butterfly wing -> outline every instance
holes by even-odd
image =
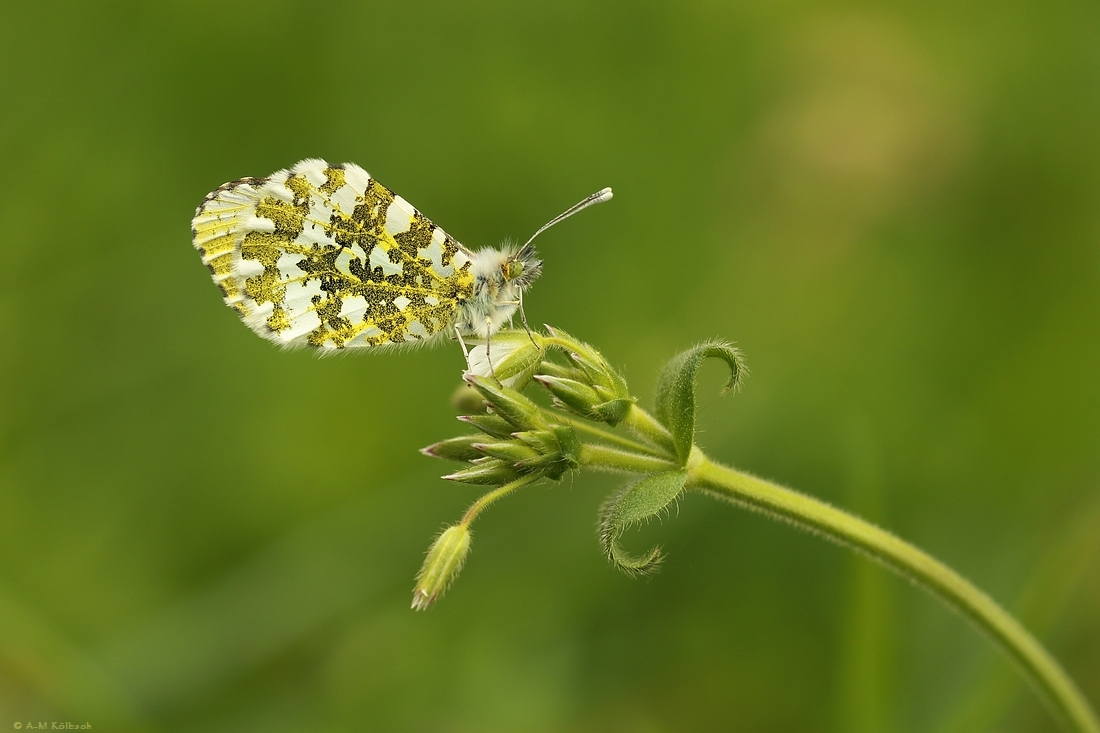
[[[416,343],[450,331],[461,303],[473,296],[474,278],[470,271],[470,252],[411,206],[353,163],[331,166],[322,160],[308,159],[266,178],[248,178],[225,184],[205,197],[192,222],[193,241],[228,303],[255,332],[283,346],[334,349]]]

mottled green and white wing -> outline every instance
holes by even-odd
[[[255,332],[286,347],[309,346],[327,349],[413,344],[451,331],[461,304],[473,295],[474,278],[470,271],[470,252],[356,164],[333,165],[311,158],[266,178],[248,178],[225,184],[205,197],[192,222],[193,241],[223,292],[226,301]]]

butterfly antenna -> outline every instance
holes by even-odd
[[[551,227],[590,206],[608,201],[614,196],[611,187],[606,187],[599,191],[590,195],[557,216],[540,228],[522,247],[521,251],[526,250],[536,237],[543,232]]]

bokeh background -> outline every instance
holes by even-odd
[[[189,240],[189,221],[202,196],[225,181],[273,172],[307,156],[357,162],[470,247],[523,237],[581,196],[609,184],[617,197],[542,236],[546,273],[527,296],[527,314],[597,344],[647,401],[662,362],[701,338],[731,338],[745,350],[753,373],[740,396],[719,398],[719,367],[704,372],[700,443],[715,457],[861,513],[944,559],[1017,613],[1066,665],[1095,705],[1100,696],[1100,7],[1082,0],[887,2],[294,2],[8,2],[0,22],[0,264],[0,729],[41,721],[91,723],[95,731],[854,731],[1050,731],[1051,719],[1003,657],[961,619],[873,563],[793,529],[695,495],[631,542],[662,541],[670,558],[654,579],[632,581],[609,568],[595,541],[596,510],[618,480],[586,473],[515,496],[479,519],[472,557],[456,586],[427,614],[408,610],[414,574],[430,541],[478,492],[438,480],[448,468],[415,449],[459,432],[449,400],[463,364],[457,347],[326,359],[280,351],[250,333],[224,305]]]

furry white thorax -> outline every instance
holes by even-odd
[[[480,338],[487,338],[498,331],[505,323],[511,320],[520,304],[521,295],[541,273],[542,264],[531,245],[527,245],[518,250],[507,246],[500,249],[485,248],[473,253],[471,260],[471,271],[475,279],[472,297],[460,304],[456,324],[462,334]]]

